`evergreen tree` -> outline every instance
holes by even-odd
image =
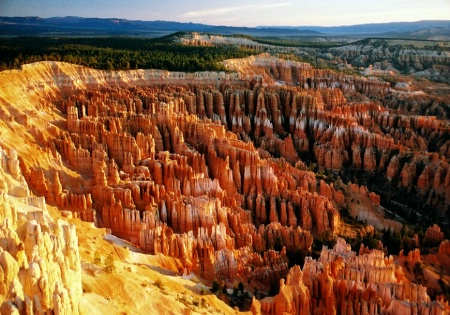
[[[93,264],[94,263],[96,265],[101,265],[102,262],[100,254],[97,250],[94,254]]]
[[[110,252],[107,257],[106,256],[104,268],[105,272],[109,273],[113,273],[115,270],[115,264],[113,254],[114,253]]]

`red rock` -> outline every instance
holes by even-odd
[[[358,169],[361,169],[363,164],[362,161],[361,154],[361,150],[360,146],[355,143],[353,143],[352,146],[352,166]]]
[[[447,143],[441,139],[446,129],[436,118],[401,114],[402,110],[389,110],[395,95],[383,96],[391,90],[388,82],[340,74],[328,69],[313,69],[310,65],[261,55],[238,61],[225,61],[231,68],[246,69],[247,73],[227,74],[205,73],[186,74],[154,71],[124,72],[125,80],[113,73],[75,67],[71,68],[55,63],[46,64],[45,78],[29,79],[53,84],[48,95],[64,95],[64,99],[39,105],[60,116],[67,115],[67,131],[62,123],[39,132],[36,122],[44,119],[9,114],[6,124],[14,120],[23,122],[47,159],[41,167],[33,157],[15,156],[12,150],[1,151],[0,189],[7,191],[12,182],[28,180],[36,194],[86,220],[94,220],[97,210],[101,219],[99,225],[140,246],[144,251],[178,258],[182,268],[199,274],[207,279],[250,280],[264,287],[276,284],[288,274],[288,256],[310,251],[313,236],[335,235],[341,230],[338,207],[345,206],[347,186],[356,194],[379,206],[381,197],[363,186],[339,183],[339,188],[317,180],[313,171],[316,165],[328,180],[351,167],[366,172],[385,172],[386,178],[406,188],[418,187],[424,196],[436,195],[426,200],[441,212],[450,202],[447,192],[450,182]],[[430,301],[423,286],[401,284],[402,270],[380,251],[371,251],[362,246],[359,257],[341,239],[333,250],[323,249],[318,262],[307,258],[302,276],[297,266],[282,285],[279,296],[262,303],[254,301],[254,311],[324,314],[330,313],[357,314],[392,313],[397,310],[413,313],[438,313],[446,307]],[[437,139],[440,155],[425,152],[430,138]],[[52,291],[59,302],[66,296],[64,287],[53,287]],[[447,244],[443,242],[436,257],[445,261]],[[17,195],[37,202],[24,187]],[[368,96],[376,101],[350,102],[348,96],[358,99]],[[432,228],[427,239],[436,241],[441,235]],[[2,217],[13,217],[16,209],[6,208]],[[24,249],[29,254],[34,242],[31,235]],[[294,83],[294,86],[278,86],[276,80]],[[97,83],[84,83],[87,74]],[[420,259],[420,253],[413,252],[410,259]],[[58,302],[57,306],[64,310],[68,303]],[[16,246],[13,237],[7,247]],[[421,106],[411,104],[415,111]]]
[[[443,233],[438,225],[434,224],[433,226],[428,227],[428,228],[425,233],[424,240],[423,238],[423,243],[428,244],[437,244],[441,243],[444,239],[444,233]]]
[[[416,169],[415,164],[411,163],[411,164],[406,163],[403,168],[400,174],[401,184],[404,187],[408,187],[412,186],[414,178],[416,175]]]
[[[374,172],[375,171],[377,167],[376,158],[376,154],[375,149],[371,146],[370,146],[365,149],[364,156],[363,169],[370,172]]]

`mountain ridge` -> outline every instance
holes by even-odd
[[[421,21],[405,22],[370,23],[337,26],[279,26],[276,28],[289,29],[296,29],[300,28],[319,32],[327,34],[331,34],[342,35],[346,33],[359,34],[367,34],[371,33],[376,34],[383,34],[389,32],[395,32],[399,33],[406,32],[413,32],[424,28],[441,27],[450,27],[450,20],[419,20]],[[255,28],[266,28],[271,26],[258,26]]]
[[[241,33],[256,36],[284,36],[361,35],[379,35],[391,33],[399,34],[416,32],[420,30],[431,28],[450,28],[450,20],[425,20],[413,22],[374,23],[339,26],[267,26],[247,27],[210,25],[190,22],[186,23],[182,22],[156,20],[154,21],[132,20],[116,18],[86,18],[74,16],[42,18],[36,16],[20,17],[0,17],[0,35],[43,35],[51,33],[62,34],[66,33],[75,34],[92,33],[112,35],[148,35],[152,33],[163,32],[167,33],[181,31],[213,32],[220,34],[230,34]]]

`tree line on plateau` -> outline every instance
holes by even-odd
[[[18,69],[24,64],[42,61],[60,61],[103,70],[157,69],[188,72],[197,71],[226,71],[225,67],[219,62],[226,59],[245,57],[258,52],[248,49],[240,48],[233,46],[214,46],[200,47],[188,46],[171,42],[171,38],[166,37],[155,39],[147,39],[116,37],[68,38],[31,37],[18,37],[1,40],[0,48],[0,70],[13,69]]]

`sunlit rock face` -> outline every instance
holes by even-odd
[[[82,293],[81,278],[81,265],[78,247],[78,239],[74,226],[69,224],[65,221],[52,219],[47,211],[45,198],[32,196],[20,170],[17,152],[13,149],[5,150],[0,147],[0,210],[0,301],[0,313],[5,314],[32,314],[43,313],[66,314],[79,314],[79,305]]]
[[[133,243],[149,254],[161,254],[179,259],[181,272],[194,272],[208,280],[221,279],[232,281],[246,280],[265,290],[280,283],[280,296],[254,304],[253,308],[263,313],[381,313],[422,309],[431,314],[439,314],[439,306],[417,287],[415,296],[398,294],[403,289],[400,269],[381,252],[354,254],[341,240],[333,251],[324,249],[318,261],[307,259],[304,267],[290,269],[293,257],[310,253],[314,237],[337,235],[345,230],[339,210],[348,206],[351,214],[366,220],[379,229],[399,226],[377,214],[383,198],[367,186],[348,174],[364,173],[378,178],[398,189],[413,188],[442,215],[450,203],[450,179],[448,129],[436,117],[408,115],[399,111],[393,112],[374,99],[391,96],[390,83],[311,68],[309,64],[283,61],[266,55],[225,62],[236,73],[170,73],[166,71],[144,70],[117,72],[98,71],[61,63],[45,63],[26,66],[20,71],[1,72],[2,136],[6,140],[1,162],[4,171],[0,175],[0,188],[18,199],[38,195],[61,210],[71,210],[74,216],[108,229],[114,234]],[[36,219],[26,224],[32,239],[42,231],[59,231],[57,227],[39,228],[43,223]],[[438,230],[432,227],[426,238],[433,242],[443,241]],[[64,307],[64,282],[50,290],[58,292],[60,307]],[[448,247],[444,240],[436,257],[445,257]],[[70,265],[76,275],[76,255],[73,251]],[[355,95],[366,97],[364,101],[347,101]],[[68,231],[66,243],[75,244]],[[15,133],[21,139],[15,144],[12,139]],[[26,259],[13,257],[20,264]],[[383,293],[381,301],[375,295]]]

